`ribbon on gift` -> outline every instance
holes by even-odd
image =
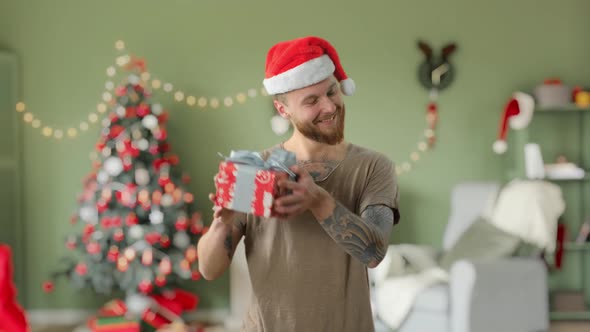
[[[292,179],[296,181],[297,175],[288,168],[296,164],[296,158],[295,154],[283,149],[273,149],[271,152],[267,160],[263,159],[260,153],[252,151],[244,150],[231,151],[230,156],[226,157],[219,153],[220,156],[225,158],[225,160],[239,164],[250,165],[260,169],[283,171],[289,174]]]

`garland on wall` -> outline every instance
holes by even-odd
[[[185,94],[182,90],[176,89],[173,83],[157,78],[151,73],[145,70],[146,65],[144,60],[133,56],[126,50],[124,42],[120,40],[115,43],[115,47],[119,53],[115,59],[115,64],[110,66],[106,70],[106,74],[108,78],[105,84],[105,89],[101,95],[101,101],[97,104],[95,109],[87,114],[86,119],[82,120],[76,125],[58,127],[47,124],[36,115],[29,111],[25,103],[21,101],[16,104],[16,111],[23,114],[22,118],[25,123],[38,131],[45,137],[60,140],[64,138],[75,139],[82,132],[86,132],[91,125],[98,123],[99,119],[108,109],[108,104],[114,100],[113,91],[115,87],[113,79],[117,74],[119,70],[116,68],[128,70],[131,67],[142,68],[141,80],[148,86],[155,90],[161,90],[168,94],[173,96],[173,101],[185,104],[192,108],[203,110],[212,109],[217,109],[221,107],[230,108],[237,104],[244,104],[250,99],[256,98],[260,96],[267,96],[266,91],[262,88],[251,88],[244,92],[240,92],[233,95],[227,95],[223,98],[215,97],[197,96],[193,94]]]
[[[140,79],[148,86],[155,90],[161,90],[172,96],[175,102],[184,104],[191,108],[204,111],[208,109],[231,108],[237,104],[244,104],[250,99],[267,96],[265,88],[250,88],[245,91],[223,97],[224,98],[200,96],[196,94],[187,94],[181,90],[177,89],[173,83],[163,80],[145,70],[146,65],[144,60],[130,54],[125,47],[124,41],[118,40],[115,44],[115,48],[118,52],[114,65],[110,65],[106,70],[107,79],[101,97],[101,101],[96,105],[95,110],[91,111],[76,125],[57,127],[48,124],[28,109],[25,103],[21,101],[16,104],[15,110],[22,115],[22,119],[25,124],[38,131],[42,136],[59,141],[65,138],[70,139],[75,139],[82,133],[88,131],[91,125],[97,124],[101,118],[108,120],[104,115],[109,108],[109,104],[114,102],[114,95],[115,84],[113,80],[119,71],[134,68],[142,69]],[[395,172],[399,175],[412,171],[416,163],[421,160],[423,154],[430,150],[429,140],[435,137],[435,129],[429,126],[424,132],[423,139],[420,139],[415,148],[409,155],[409,160],[398,163]],[[94,160],[98,158],[98,154],[94,151],[89,154],[89,159]],[[428,114],[426,118],[427,124],[429,120]]]

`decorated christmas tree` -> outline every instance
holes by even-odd
[[[83,190],[78,199],[77,213],[72,216],[73,232],[66,237],[65,244],[70,255],[62,259],[63,265],[51,277],[67,276],[71,284],[79,288],[90,288],[97,293],[106,294],[120,290],[128,294],[156,295],[170,289],[179,288],[182,280],[199,279],[196,244],[204,229],[192,195],[185,187],[191,179],[179,170],[179,158],[170,152],[165,124],[169,115],[159,103],[151,103],[147,82],[140,78],[145,66],[136,64],[129,67],[128,74],[114,90],[114,97],[109,104],[109,114],[103,121],[103,128],[96,146],[98,158],[94,161],[92,170],[83,180]],[[49,291],[53,286],[53,282],[49,281],[43,286]]]

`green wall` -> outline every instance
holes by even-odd
[[[436,150],[424,155],[413,171],[400,177],[402,222],[395,230],[393,241],[439,244],[448,213],[449,191],[456,182],[475,179],[501,179],[504,161],[491,151],[503,103],[515,89],[530,89],[545,77],[558,75],[570,83],[588,83],[590,47],[588,41],[590,2],[583,0],[555,1],[390,1],[255,1],[171,0],[83,1],[1,0],[0,5],[0,48],[14,51],[20,60],[21,98],[44,123],[57,127],[77,126],[98,103],[106,80],[105,69],[115,61],[114,41],[124,39],[131,51],[147,59],[150,70],[188,94],[223,97],[261,86],[266,51],[275,41],[311,34],[327,37],[339,50],[346,72],[357,82],[357,95],[347,98],[347,139],[383,152],[397,162],[407,161],[422,135],[427,94],[416,81],[416,70],[421,57],[415,43],[419,37],[430,41],[437,50],[452,39],[460,46],[453,59],[457,69],[456,82],[440,96],[440,121]],[[25,262],[25,301],[27,308],[94,307],[104,299],[94,299],[85,292],[77,293],[61,282],[53,295],[46,295],[38,288],[65,249],[61,240],[70,227],[68,220],[81,188],[80,179],[91,169],[88,155],[98,136],[98,126],[76,139],[57,141],[40,136],[40,131],[28,127],[23,129]],[[200,111],[175,102],[168,94],[155,95],[172,112],[169,126],[171,147],[180,155],[182,167],[194,176],[191,188],[206,218],[211,216],[207,193],[213,190],[212,178],[218,162],[216,152],[228,153],[232,149],[260,149],[286,138],[273,135],[268,124],[273,111],[269,98],[256,98],[232,108]],[[227,307],[227,277],[214,282],[200,282],[195,286],[204,307]]]

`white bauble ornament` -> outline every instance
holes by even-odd
[[[142,125],[146,128],[150,130],[151,130],[155,129],[158,125],[158,120],[154,115],[150,114],[149,114],[142,119]]]
[[[144,168],[139,168],[135,170],[135,181],[138,185],[142,186],[146,186],[150,182],[150,178],[148,170]]]
[[[140,77],[136,75],[132,74],[128,76],[128,79],[129,83],[134,84],[134,85],[139,83],[140,81]]]
[[[289,129],[290,125],[290,121],[284,118],[279,115],[276,115],[271,118],[271,128],[275,134],[280,136],[281,135],[285,134]]]
[[[149,143],[147,139],[141,139],[137,141],[135,143],[138,149],[142,151],[145,151],[149,149]]]
[[[151,108],[152,113],[156,115],[160,115],[162,113],[163,109],[161,105],[162,104],[155,103],[157,104],[153,104]]]
[[[97,174],[97,181],[99,184],[103,184],[107,182],[109,180],[109,176],[104,170],[100,170]]]
[[[129,314],[133,317],[139,317],[144,314],[144,313],[151,305],[153,300],[149,297],[145,295],[139,293],[135,293],[129,292],[126,297],[125,302]]]
[[[142,226],[136,225],[134,225],[130,227],[129,232],[129,236],[132,238],[136,239],[140,239],[143,237],[144,233]]]
[[[188,235],[184,232],[178,232],[174,235],[173,240],[173,245],[180,249],[184,249],[189,245],[190,239]]]
[[[149,216],[150,222],[153,224],[157,225],[162,223],[164,218],[164,214],[158,209],[154,209],[150,212]]]
[[[84,205],[86,206],[81,207],[79,211],[80,218],[84,221],[91,224],[96,224],[98,221],[98,213],[96,208],[92,206],[88,205]]]
[[[115,111],[116,115],[120,118],[124,118],[126,115],[126,111],[125,107],[121,106],[118,106]]]
[[[173,199],[172,195],[168,194],[164,194],[161,198],[160,203],[162,206],[167,207],[171,206],[173,203]]]
[[[120,174],[123,170],[123,164],[120,158],[118,157],[108,157],[104,162],[103,167],[108,174],[112,176],[116,176]]]

